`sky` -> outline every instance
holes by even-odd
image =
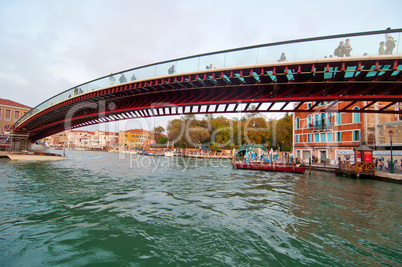
[[[107,0],[0,0],[0,98],[9,99],[33,107],[64,90],[108,74],[156,62],[198,54],[253,45],[311,37],[379,30],[402,27],[400,12],[402,8],[402,0],[391,0],[383,2],[368,0],[329,1],[323,0],[292,0],[284,1],[254,0],[243,1],[235,0]],[[137,122],[125,122],[124,128],[136,127]],[[166,119],[157,118],[156,123],[166,124]]]

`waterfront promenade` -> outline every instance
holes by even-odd
[[[394,173],[390,173],[386,168],[381,171],[377,169],[376,168],[374,175],[372,176],[366,176],[371,178],[372,179],[386,181],[394,182],[398,183],[402,183],[402,170],[398,170]],[[335,173],[336,171],[339,167],[338,165],[330,164],[316,163],[318,164],[312,164],[311,166],[311,170],[316,171],[327,172],[331,172]],[[308,173],[308,169],[309,167],[307,164],[306,169],[306,173]]]

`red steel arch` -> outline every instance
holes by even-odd
[[[357,112],[372,112],[401,114],[399,110],[386,110],[391,106],[402,101],[401,86],[402,63],[400,54],[383,56],[344,58],[330,58],[308,61],[274,63],[232,68],[211,69],[196,72],[165,76],[125,83],[93,91],[59,102],[37,113],[21,123],[14,130],[18,132],[28,132],[32,141],[69,129],[118,120],[156,116],[191,114],[248,112],[289,112],[300,111],[299,107],[306,102],[315,102],[307,112],[317,108],[320,103],[326,101],[347,101],[351,102],[340,112],[355,112],[350,108],[358,101],[367,101],[367,105]],[[389,103],[380,110],[367,110],[370,106],[379,101]],[[336,111],[331,109],[334,105],[328,105],[325,111]]]

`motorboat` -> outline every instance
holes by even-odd
[[[61,160],[65,160],[66,158],[65,154],[62,155],[54,153],[42,152],[37,151],[33,152],[27,151],[24,151],[20,152],[9,152],[6,154],[11,160],[24,161],[48,161]]]
[[[164,151],[164,156],[169,157],[173,157],[174,155],[175,154],[171,151],[166,151],[165,153]]]

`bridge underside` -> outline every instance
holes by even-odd
[[[290,112],[299,111],[300,106],[306,102],[314,102],[310,109],[304,112],[311,112],[320,108],[320,102],[332,102],[323,109],[328,112],[352,112],[353,104],[359,101],[366,101],[366,106],[357,112],[395,113],[399,115],[399,110],[389,110],[388,108],[398,102],[402,102],[401,74],[402,70],[400,59],[382,57],[377,59],[366,58],[353,59],[329,59],[324,62],[280,63],[237,68],[214,69],[201,72],[174,75],[116,85],[69,98],[37,113],[19,125],[14,131],[28,132],[32,141],[69,129],[118,120],[158,116],[194,114],[248,112]],[[348,105],[339,110],[335,104],[339,101],[348,101]],[[373,110],[374,104],[378,102],[387,103],[378,110]]]

